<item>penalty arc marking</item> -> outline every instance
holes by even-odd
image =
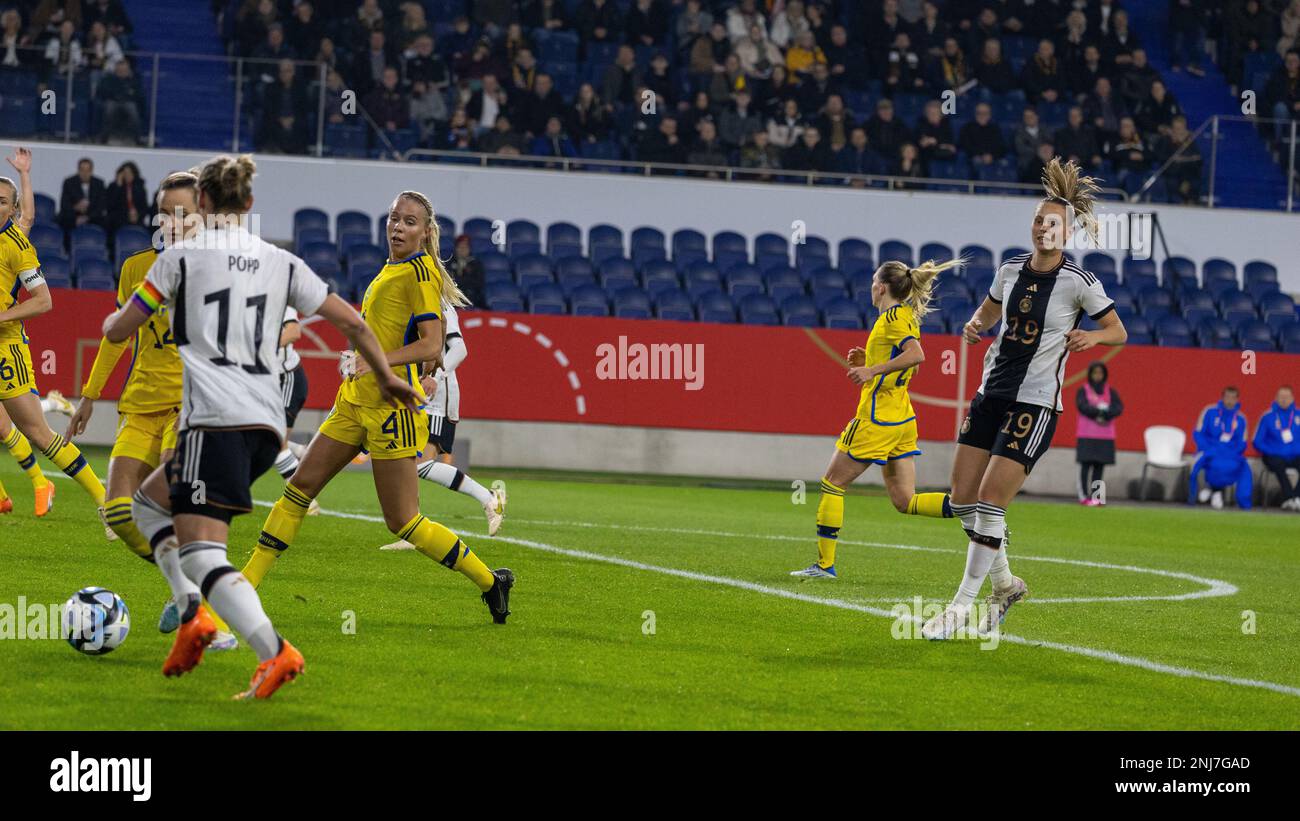
[[[560,366],[566,370],[566,378],[575,395],[576,412],[580,415],[586,415],[585,397],[581,392],[581,385],[577,373],[570,366],[570,360],[559,348],[555,348],[552,340],[540,331],[536,332],[529,326],[517,321],[512,323],[501,317],[487,317],[487,326],[493,328],[510,328],[523,335],[532,339],[543,348],[549,351]],[[461,325],[467,329],[477,328],[484,325],[483,317],[470,317],[462,320]]]

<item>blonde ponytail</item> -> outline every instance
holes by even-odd
[[[918,322],[928,314],[933,296],[934,279],[942,272],[965,265],[965,259],[960,258],[941,263],[929,259],[914,268],[910,268],[902,262],[890,261],[881,265],[876,272],[876,276],[885,284],[891,297],[900,302],[909,306]]]
[[[440,275],[442,285],[441,292],[441,300],[443,304],[458,308],[468,306],[470,302],[442,261],[439,255],[440,241],[440,228],[430,200],[423,193],[408,190],[400,193],[398,198],[407,198],[417,203],[426,211],[428,221],[427,226],[429,233],[422,247],[433,262]]]
[[[1094,209],[1094,196],[1099,190],[1098,179],[1088,176],[1082,176],[1080,167],[1073,161],[1063,162],[1059,156],[1052,158],[1045,166],[1042,176],[1042,180],[1046,196],[1044,201],[1064,205],[1066,212],[1066,230],[1071,229],[1077,220],[1092,240],[1094,245],[1098,245],[1098,224]]]

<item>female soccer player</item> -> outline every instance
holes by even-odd
[[[164,250],[128,303],[104,321],[104,337],[119,344],[135,335],[162,303],[169,305],[172,336],[183,362],[183,393],[175,455],[166,467],[154,470],[133,497],[133,517],[155,551],[157,562],[182,607],[182,624],[162,670],[166,676],[179,676],[194,668],[217,633],[216,624],[199,603],[203,596],[258,654],[259,664],[242,698],[266,698],[305,669],[302,655],[276,632],[257,595],[227,560],[227,536],[232,517],[252,510],[251,483],[272,464],[283,443],[285,424],[277,354],[279,332],[286,305],[308,315],[318,313],[340,329],[367,360],[382,365],[384,356],[375,337],[350,305],[328,291],[326,284],[297,257],[249,233],[242,219],[252,205],[253,160],[246,155],[211,159],[199,170],[199,212],[214,223],[188,241]],[[383,402],[397,401],[414,408],[419,394],[387,372],[374,385]]]
[[[509,569],[490,570],[451,530],[420,515],[416,457],[429,439],[426,414],[392,408],[376,390],[376,373],[358,362],[356,375],[346,378],[336,396],[334,407],[303,455],[301,463],[265,523],[254,553],[244,568],[244,575],[256,586],[296,536],[311,501],[365,447],[370,453],[376,491],[388,529],[425,555],[467,576],[480,590],[495,623],[503,624],[509,614],[508,597],[515,578]],[[439,363],[443,357],[445,305],[465,305],[465,298],[437,256],[439,234],[432,205],[423,194],[404,190],[393,202],[388,216],[390,259],[365,291],[361,313],[386,352],[387,372],[399,377],[424,396],[416,373],[423,363]]]
[[[1096,241],[1097,222],[1092,210],[1096,180],[1080,176],[1078,165],[1055,158],[1048,163],[1042,176],[1046,195],[1036,208],[1031,228],[1033,252],[1010,258],[999,267],[988,295],[962,331],[967,344],[977,344],[981,331],[1001,318],[1002,331],[985,356],[982,381],[961,427],[952,472],[952,508],[969,535],[965,576],[947,609],[923,624],[922,635],[929,639],[948,639],[965,624],[986,576],[991,577],[993,588],[977,630],[989,634],[1001,624],[1009,608],[1028,594],[1024,581],[1010,573],[1006,552],[1005,513],[1033,466],[1049,447],[1060,411],[1062,382],[1069,353],[1086,351],[1097,345],[1122,345],[1128,336],[1098,278],[1069,261],[1062,252],[1077,220]],[[1087,331],[1077,328],[1085,313],[1098,322],[1098,330]]]
[[[486,516],[488,536],[495,536],[503,521],[507,498],[504,487],[486,488],[455,466],[452,457],[456,427],[459,417],[460,390],[456,370],[469,354],[459,327],[458,312],[449,304],[444,304],[446,331],[441,366],[426,374],[421,381],[422,388],[430,398],[424,407],[428,417],[430,436],[426,452],[417,463],[417,473],[420,478],[469,496],[479,502]],[[380,549],[410,549],[415,547],[402,539]]]
[[[46,422],[36,386],[24,320],[52,311],[53,303],[49,289],[43,278],[36,252],[26,235],[34,215],[34,196],[24,195],[27,211],[20,202],[18,186],[8,178],[0,176],[0,294],[9,296],[8,304],[0,312],[0,406],[5,412],[4,444],[29,474],[37,491],[36,513],[43,516],[48,510],[54,494],[54,486],[46,480],[43,486],[31,469],[34,465],[32,444],[91,495],[103,518],[104,488],[76,446],[51,430]],[[25,192],[31,192],[29,174],[32,155],[25,149],[19,149],[9,162],[18,171]],[[27,290],[28,298],[19,303],[19,288]]]
[[[849,380],[862,387],[857,412],[841,434],[829,466],[821,482],[821,497],[817,511],[818,561],[790,575],[801,578],[836,578],[835,549],[843,518],[845,489],[872,464],[879,464],[891,501],[900,513],[938,517],[952,517],[946,493],[915,494],[915,466],[910,458],[921,453],[917,446],[917,425],[907,386],[924,359],[918,324],[928,311],[935,276],[962,263],[958,260],[940,264],[928,261],[914,269],[896,260],[882,264],[872,277],[872,303],[882,312],[870,332],[866,348],[853,348],[847,356]]]

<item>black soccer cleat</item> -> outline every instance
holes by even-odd
[[[509,605],[509,593],[515,582],[515,577],[512,571],[507,568],[502,568],[493,571],[495,582],[489,591],[483,593],[481,597],[491,613],[494,623],[499,624],[505,624],[507,618],[510,614]]]

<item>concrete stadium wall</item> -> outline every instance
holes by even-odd
[[[917,244],[939,240],[955,248],[968,243],[983,243],[998,253],[1005,247],[1029,245],[1030,199],[923,192],[896,192],[673,179],[356,160],[329,160],[261,155],[254,199],[265,238],[290,239],[293,211],[310,205],[332,214],[355,208],[377,216],[398,191],[414,187],[430,195],[437,209],[460,221],[476,216],[505,220],[528,219],[543,225],[565,220],[586,228],[605,221],[628,229],[649,224],[668,232],[690,227],[709,234],[729,228],[752,237],[767,230],[789,236],[793,221],[802,220],[808,233],[823,236],[834,244],[845,237],[863,237],[876,244],[890,238]],[[1238,264],[1264,258],[1277,266],[1284,291],[1300,292],[1300,258],[1294,252],[1300,214],[1158,205],[1108,205],[1103,211],[1157,212],[1172,254],[1186,256],[1200,263],[1211,257],[1224,257]],[[135,160],[150,188],[168,172],[201,163],[210,153],[55,144],[36,145],[33,181],[37,190],[58,197],[62,179],[74,172],[78,157],[92,157],[99,175],[110,181],[119,163]]]

